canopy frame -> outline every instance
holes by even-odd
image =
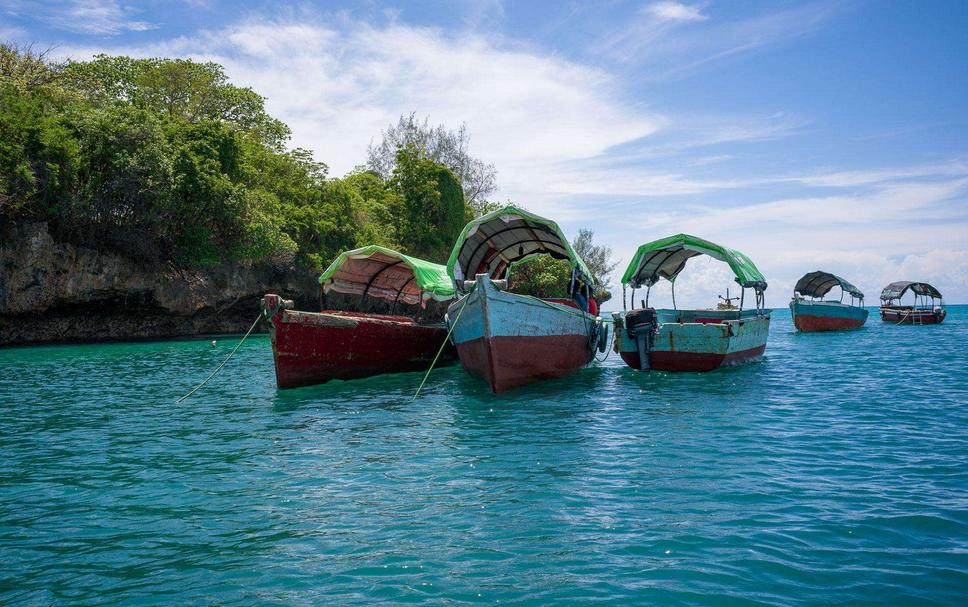
[[[505,279],[514,264],[545,254],[557,259],[569,260],[573,275],[569,283],[579,280],[590,288],[593,283],[592,276],[585,263],[576,253],[560,228],[555,222],[512,205],[508,205],[473,220],[466,225],[456,241],[447,264],[447,271],[458,292],[465,292],[464,279],[471,279],[481,268],[494,280]],[[514,232],[522,232],[515,237]]]
[[[675,301],[675,280],[691,258],[705,255],[726,263],[733,272],[736,282],[742,287],[739,311],[742,312],[746,288],[752,288],[756,295],[756,311],[762,313],[765,309],[765,299],[764,292],[767,287],[766,280],[750,259],[740,252],[688,234],[679,234],[641,245],[630,262],[622,278],[623,292],[623,309],[627,309],[625,298],[625,288],[629,285],[632,289],[632,305],[635,305],[634,297],[636,289],[643,286],[647,288],[646,298],[642,303],[647,308],[651,289],[662,278],[669,280],[672,286],[673,308],[677,309]]]
[[[799,279],[794,288],[794,297],[809,297],[813,299],[822,298],[835,287],[839,287],[841,291],[839,301],[843,303],[844,294],[850,295],[851,300],[850,305],[855,305],[855,299],[859,302],[857,305],[863,306],[864,294],[855,286],[841,277],[821,270],[817,270],[806,274]]]
[[[881,307],[902,307],[900,301],[909,289],[915,296],[914,309],[926,309],[933,308],[937,305],[944,305],[943,296],[937,288],[927,282],[907,281],[897,281],[886,286],[881,292]],[[927,302],[930,297],[930,304]]]
[[[430,262],[378,245],[368,246],[342,252],[319,277],[321,301],[325,299],[326,292],[332,291],[359,297],[361,302],[371,298],[375,298],[388,302],[391,314],[401,301],[411,305],[423,305],[430,299],[443,302],[454,299],[454,289],[443,265]]]

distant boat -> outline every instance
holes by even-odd
[[[335,379],[354,379],[387,373],[426,370],[446,338],[447,330],[443,317],[447,303],[454,298],[454,290],[445,266],[429,262],[383,247],[374,245],[343,252],[319,278],[322,313],[291,310],[293,303],[274,294],[267,294],[262,301],[263,313],[269,320],[277,383],[279,388],[290,388],[322,383]],[[454,359],[453,348],[446,348],[443,357]]]
[[[882,290],[880,313],[882,321],[897,324],[911,324],[916,325],[939,324],[944,321],[946,314],[941,293],[933,286],[924,282],[900,281],[890,284]],[[901,300],[904,294],[910,290],[914,296],[913,305],[902,305]]]
[[[861,327],[867,320],[869,313],[863,306],[864,294],[852,284],[837,275],[817,270],[804,275],[796,284],[790,306],[792,316],[795,327],[802,332],[816,332],[841,330]],[[841,296],[839,301],[821,299],[834,287],[841,287]],[[850,304],[843,303],[844,295],[850,295]]]
[[[631,300],[634,306],[635,290],[644,286],[647,292],[640,308],[613,314],[615,325],[615,349],[630,367],[640,370],[654,369],[668,371],[709,371],[721,366],[738,364],[759,359],[764,353],[767,341],[771,311],[764,307],[764,293],[768,283],[750,259],[742,253],[688,234],[679,234],[639,246],[622,279],[624,309],[626,288],[632,287]],[[680,310],[675,305],[675,280],[690,258],[704,254],[728,264],[741,288],[741,297],[730,297],[728,291],[715,308]],[[672,283],[672,309],[656,309],[648,306],[650,290],[662,277]],[[744,309],[746,288],[752,289],[756,303],[752,309]]]
[[[492,391],[498,393],[540,380],[566,375],[590,362],[597,346],[604,349],[606,328],[596,316],[597,306],[593,298],[591,273],[574,251],[556,223],[513,206],[508,206],[469,222],[455,244],[447,266],[460,297],[449,306],[447,317],[461,363],[468,372],[487,381]],[[543,254],[569,261],[571,268],[570,279],[565,287],[572,297],[567,299],[545,299],[508,292],[506,279],[513,264]]]

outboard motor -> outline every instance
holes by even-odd
[[[625,316],[625,329],[629,337],[636,341],[639,358],[639,370],[650,370],[650,354],[652,349],[657,328],[657,316],[655,308],[643,308],[627,312]]]

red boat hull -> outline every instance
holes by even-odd
[[[355,379],[388,373],[426,370],[447,336],[446,325],[421,325],[407,317],[355,314],[336,312],[313,313],[285,310],[281,310],[271,317],[271,334],[277,384],[279,388],[291,388],[323,383],[333,379]],[[441,357],[441,361],[452,360],[456,354],[448,342]]]
[[[797,314],[794,318],[794,323],[797,329],[802,332],[816,332],[844,330],[858,328],[865,324],[866,318],[852,318]]]
[[[670,371],[710,371],[723,366],[736,365],[757,360],[764,355],[766,344],[747,350],[723,354],[688,352],[656,351],[652,352],[650,358],[651,368],[655,370]],[[622,351],[619,356],[633,369],[640,369],[640,360],[637,352],[628,352]]]
[[[545,336],[495,336],[488,338],[479,338],[458,344],[457,349],[463,366],[472,374],[486,380],[494,393],[500,394],[510,389],[532,383],[540,379],[557,378],[571,373],[589,363],[593,353],[588,346],[588,337],[581,335],[549,335]]]
[[[881,308],[880,313],[882,321],[895,324],[909,324],[918,325],[941,324],[944,320],[946,316],[946,310],[942,309],[937,310],[923,309],[911,309]]]

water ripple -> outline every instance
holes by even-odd
[[[457,366],[437,369],[419,400],[410,402],[420,374],[389,376],[281,392],[274,388],[267,338],[250,339],[226,372],[182,406],[173,403],[222,358],[235,340],[223,339],[215,350],[204,340],[0,350],[0,576],[0,603],[29,605],[204,604],[555,604],[596,602],[683,605],[962,604],[968,584],[968,356],[968,308],[955,306],[941,327],[895,327],[873,320],[861,331],[826,335],[796,335],[787,314],[777,311],[763,362],[706,374],[637,373],[613,357],[560,381],[541,383],[495,398]]]

